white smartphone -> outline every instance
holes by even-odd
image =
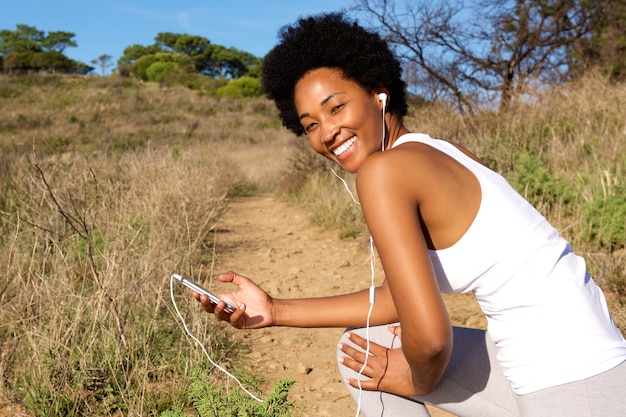
[[[232,313],[236,311],[236,308],[223,300],[216,295],[209,291],[204,288],[198,284],[178,274],[173,274],[172,277],[179,281],[186,286],[197,292],[201,294],[207,295],[211,302],[216,305],[221,301],[224,301],[225,305],[225,311]]]

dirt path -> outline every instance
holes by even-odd
[[[252,278],[274,297],[297,297],[331,295],[366,288],[370,281],[369,246],[366,238],[355,240],[338,240],[336,232],[324,230],[312,224],[303,208],[270,195],[234,199],[218,227],[219,231],[217,239],[218,271],[232,270]],[[256,372],[272,382],[289,376],[297,382],[291,391],[292,398],[305,405],[304,416],[352,416],[357,410],[341,381],[335,363],[335,351],[342,329],[315,329],[271,328],[244,332],[234,331],[235,337],[241,337],[251,348],[249,358],[256,368]],[[446,299],[454,324],[473,326],[485,325],[472,296],[456,296]],[[452,416],[440,410],[431,409],[431,414],[437,417]],[[379,269],[375,276],[383,277]]]

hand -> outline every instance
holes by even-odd
[[[194,292],[194,298],[201,303],[204,310],[215,315],[220,320],[229,322],[233,326],[240,329],[249,329],[266,327],[273,325],[274,320],[273,315],[273,300],[268,294],[248,278],[237,274],[233,272],[228,272],[218,277],[219,281],[232,283],[240,287],[236,291],[219,296],[233,306],[237,306],[237,310],[233,313],[229,313],[224,310],[225,305],[222,301],[218,305],[212,304],[207,296]]]
[[[365,390],[371,390],[382,391],[405,396],[418,395],[414,385],[409,364],[405,357],[401,348],[390,349],[370,341],[370,355],[362,375],[370,377],[369,381],[361,379],[361,387]],[[340,344],[339,349],[348,356],[340,358],[341,363],[357,372],[361,369],[365,360],[365,351],[367,347],[367,340],[354,333],[348,333],[349,340],[363,350],[357,349],[347,344]],[[389,326],[388,330],[401,338],[401,330],[399,326]],[[355,388],[359,388],[359,381],[355,378],[348,378],[347,383]]]

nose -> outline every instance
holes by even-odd
[[[327,123],[325,127],[326,128],[321,129],[321,134],[320,141],[323,143],[331,143],[334,139],[339,133],[340,129],[337,124],[333,123]]]

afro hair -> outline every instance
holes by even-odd
[[[355,22],[349,22],[342,13],[327,13],[300,19],[292,26],[284,26],[279,33],[279,42],[267,55],[264,59],[262,71],[262,88],[266,97],[274,101],[279,111],[283,125],[297,135],[305,134],[300,122],[294,105],[294,89],[296,84],[305,74],[314,69],[325,67],[340,70],[346,78],[354,81],[370,92],[379,88],[386,88],[389,92],[390,100],[386,110],[401,119],[407,114],[406,94],[400,64],[383,39],[376,33],[369,32]]]

